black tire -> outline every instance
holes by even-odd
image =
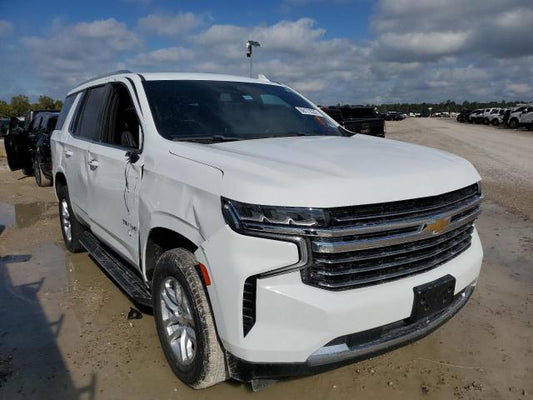
[[[33,168],[31,167],[26,167],[22,169],[23,174],[27,176],[33,176],[34,174]]]
[[[484,124],[487,125],[489,124],[489,119],[488,118],[484,118],[483,121]]]
[[[52,182],[51,178],[47,176],[43,173],[37,158],[35,157],[34,156],[33,162],[33,166],[34,174],[36,182],[39,187],[48,187],[52,185]]]
[[[164,354],[170,366],[175,374],[182,382],[195,389],[207,388],[227,379],[224,351],[219,343],[211,310],[204,287],[196,268],[198,263],[192,253],[182,248],[165,251],[157,261],[152,282],[153,310],[158,334]],[[194,325],[190,325],[195,333],[194,355],[187,365],[183,364],[173,350],[171,345],[168,330],[170,325],[165,326],[163,311],[169,313],[169,309],[164,304],[163,294],[166,284],[177,281],[187,301],[187,309]]]
[[[499,120],[496,118],[492,120],[492,125],[494,126],[498,126],[499,124]]]
[[[66,185],[62,185],[57,190],[59,202],[59,212],[60,226],[66,248],[72,253],[76,253],[84,251],[84,249],[79,240],[84,231],[83,225],[78,221],[73,213],[67,187]],[[64,227],[65,219],[65,215],[63,211],[63,206],[66,206],[69,214],[70,224],[70,229],[71,237],[69,238]]]
[[[518,128],[518,120],[513,118],[509,122],[509,128],[514,129]]]

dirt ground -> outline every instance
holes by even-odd
[[[482,215],[477,223],[485,252],[483,267],[477,288],[471,300],[461,312],[441,328],[419,342],[372,359],[319,375],[281,382],[253,394],[247,385],[229,382],[198,392],[188,389],[173,376],[160,349],[152,316],[144,314],[142,319],[130,321],[126,317],[132,303],[105,275],[85,253],[73,255],[67,253],[63,245],[57,217],[57,204],[51,188],[38,188],[33,179],[8,170],[4,159],[0,159],[0,399],[221,399],[349,398],[370,399],[398,398],[411,399],[515,399],[531,398],[533,390],[533,132],[460,124],[454,121],[437,119],[410,119],[387,124],[387,137],[445,149],[467,158],[477,167],[483,177],[486,196]]]

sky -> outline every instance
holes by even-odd
[[[374,104],[406,102],[521,100],[533,100],[533,0],[307,0],[223,1],[109,0],[72,1],[0,0],[0,99],[8,100],[15,94],[26,94],[34,101],[40,94],[62,99],[68,91],[82,81],[109,71],[128,69],[136,72],[155,71],[208,72],[249,76],[249,61],[245,55],[245,42],[250,39],[262,43],[253,56],[253,72],[293,87],[318,104]]]

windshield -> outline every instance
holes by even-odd
[[[156,126],[162,136],[171,140],[197,140],[218,138],[222,140],[236,140],[286,136],[323,135],[341,136],[341,132],[333,122],[327,118],[310,103],[286,87],[268,84],[233,82],[184,80],[180,81],[161,80],[143,82]]]

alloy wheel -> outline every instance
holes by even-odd
[[[190,306],[186,293],[182,285],[173,277],[167,277],[163,282],[160,290],[162,321],[168,342],[173,351],[179,365],[185,366],[190,364],[194,361],[197,347],[195,325]]]

